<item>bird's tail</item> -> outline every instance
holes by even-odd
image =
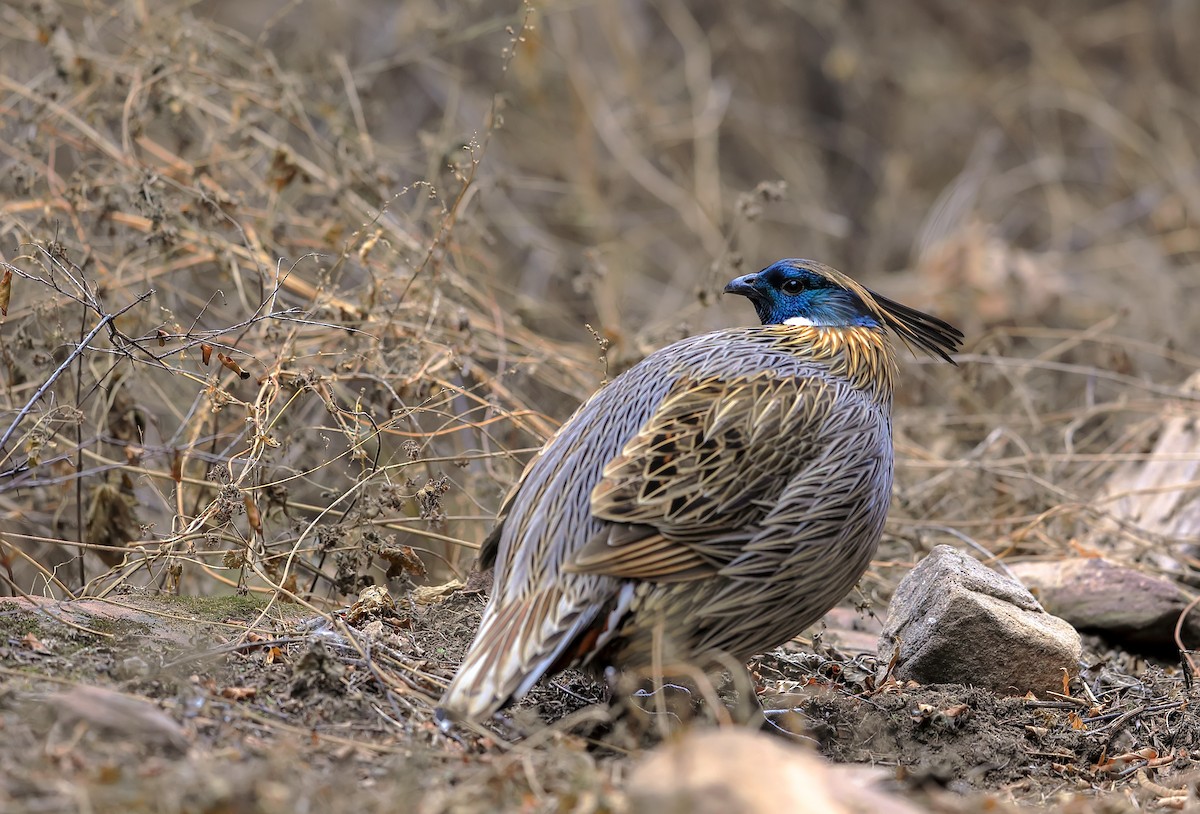
[[[459,669],[440,701],[437,716],[441,728],[446,731],[454,721],[486,719],[509,703],[524,696],[543,675],[563,662],[564,654],[596,617],[596,610],[582,609],[566,600],[559,588],[549,588],[520,599],[494,597],[484,613],[480,628]]]

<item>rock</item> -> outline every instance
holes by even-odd
[[[160,748],[169,747],[180,752],[189,750],[189,742],[183,727],[147,699],[129,696],[99,686],[77,685],[61,693],[49,696],[47,700],[57,711],[61,721],[82,722],[116,736],[122,736]]]
[[[1190,598],[1169,578],[1154,576],[1099,558],[1074,558],[1063,560],[1016,563],[1009,566],[1011,572],[1027,586],[1047,611],[1063,618],[1077,628],[1096,631],[1126,642],[1148,645],[1173,645],[1175,624]],[[1184,644],[1194,647],[1200,644],[1200,609],[1189,614],[1182,631]]]
[[[894,668],[895,678],[923,683],[959,683],[987,688],[1000,693],[1013,694],[1061,689],[1064,667],[1072,677],[1077,671],[1082,648],[1078,633],[1069,623],[1046,612],[1027,589],[949,546],[938,546],[901,581],[890,604],[888,621],[879,639],[879,657],[888,664],[900,649]]]
[[[918,808],[873,786],[887,774],[869,767],[835,766],[807,751],[769,735],[743,729],[696,730],[655,750],[633,769],[627,787],[631,813],[688,812],[692,814],[808,814],[917,814]]]
[[[820,634],[824,645],[835,648],[842,653],[851,656],[874,653],[879,635],[882,629],[882,620],[873,616],[865,616],[855,608],[837,607],[830,610],[812,632]]]

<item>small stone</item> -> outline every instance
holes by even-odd
[[[913,680],[923,683],[962,683],[1012,695],[1061,689],[1064,668],[1070,676],[1077,674],[1081,652],[1080,636],[1069,623],[1046,612],[1028,590],[951,547],[938,545],[901,581],[890,604],[888,621],[879,639],[879,658],[886,664],[896,658],[893,675],[899,680]]]
[[[866,616],[853,608],[837,607],[827,613],[813,633],[819,633],[823,644],[849,656],[874,653],[882,624],[881,620],[873,616]]]
[[[1168,578],[1155,576],[1099,558],[1074,558],[1062,560],[1017,563],[1009,566],[1014,575],[1023,582],[1049,612],[1061,617],[1079,629],[1092,630],[1127,643],[1146,645],[1173,645],[1176,622],[1190,600],[1179,586]],[[1189,614],[1181,631],[1184,644],[1190,647],[1200,646],[1200,609]]]
[[[778,814],[782,812],[806,814],[918,814],[915,806],[876,787],[889,773],[868,767],[832,765],[815,754],[767,735],[741,729],[696,730],[653,751],[634,768],[627,786],[632,814],[658,814],[662,812],[688,812],[692,814]]]
[[[60,720],[84,722],[89,725],[140,743],[161,747],[171,747],[181,752],[188,751],[189,743],[185,730],[171,717],[147,699],[128,696],[99,686],[77,685],[61,693],[49,696],[47,700],[57,712]]]
[[[123,659],[115,664],[114,674],[116,678],[123,680],[142,678],[148,676],[151,671],[147,662],[139,656],[135,655]]]

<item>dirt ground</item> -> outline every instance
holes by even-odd
[[[622,780],[660,736],[658,722],[615,714],[601,686],[575,673],[544,682],[499,730],[441,734],[433,723],[431,703],[437,680],[447,678],[472,633],[484,598],[461,590],[430,606],[403,598],[390,610],[360,608],[332,624],[297,607],[235,599],[163,599],[133,593],[66,604],[7,600],[1,605],[0,800],[5,811],[287,812],[298,811],[630,811]],[[833,760],[882,766],[888,791],[939,811],[971,811],[1033,804],[1065,811],[1173,810],[1194,799],[1200,737],[1193,692],[1173,666],[1110,650],[1091,638],[1085,658],[1091,665],[1068,697],[1006,698],[966,686],[896,686],[869,656],[839,652],[836,628],[825,632],[817,651],[789,647],[751,665],[776,736],[806,744]]]

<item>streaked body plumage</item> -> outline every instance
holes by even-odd
[[[738,279],[727,290],[748,279],[764,288],[768,272],[819,274],[869,312],[822,325],[823,312],[810,306],[792,319],[754,302],[765,324],[692,336],[652,354],[591,397],[531,461],[502,510],[499,525],[483,546],[482,561],[495,566],[493,593],[474,642],[440,706],[448,718],[483,718],[524,693],[544,674],[574,664],[631,669],[682,662],[711,667],[720,653],[741,661],[789,640],[820,618],[855,585],[873,554],[887,514],[892,477],[891,406],[896,360],[884,326],[941,357],[958,341],[946,324],[874,295],[832,269],[806,261],[781,261],[763,272]]]

